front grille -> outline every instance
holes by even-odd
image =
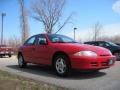
[[[108,66],[108,63],[106,62],[101,62],[101,66]]]
[[[91,66],[98,66],[98,63],[96,62],[91,62]]]
[[[94,67],[103,66],[108,66],[108,62],[91,62],[90,65]]]

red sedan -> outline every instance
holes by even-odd
[[[94,46],[82,44],[80,44],[76,42],[72,39],[68,37],[63,35],[53,34],[39,34],[31,37],[25,42],[23,46],[20,47],[18,54],[18,63],[20,68],[26,67],[27,63],[41,64],[46,65],[53,66],[54,69],[56,73],[60,76],[66,76],[70,73],[71,69],[87,70],[91,70],[98,71],[98,70],[108,68],[114,65],[115,59],[116,59],[115,56],[113,56],[109,50],[101,47]]]

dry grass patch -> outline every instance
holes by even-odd
[[[2,71],[0,71],[0,90],[67,90],[64,88],[53,85],[47,84],[43,82],[36,81],[31,79],[25,78],[17,75],[13,75],[9,73]]]

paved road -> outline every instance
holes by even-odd
[[[70,77],[66,78],[61,78],[56,76],[49,67],[40,66],[36,65],[28,65],[28,67],[23,69],[20,69],[17,65],[17,60],[15,56],[11,57],[13,58],[0,58],[0,69],[6,71],[23,76],[37,80],[43,81],[49,83],[59,86],[60,86],[72,89],[81,90],[120,90],[120,61],[118,61],[117,60],[116,65],[109,69],[101,70],[100,72],[96,73],[88,73],[74,72]]]

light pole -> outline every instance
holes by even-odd
[[[75,30],[78,28],[74,28],[74,41],[75,39]]]
[[[3,43],[3,19],[5,15],[6,17],[6,14],[5,13],[1,13],[2,18],[1,29],[1,46]]]

